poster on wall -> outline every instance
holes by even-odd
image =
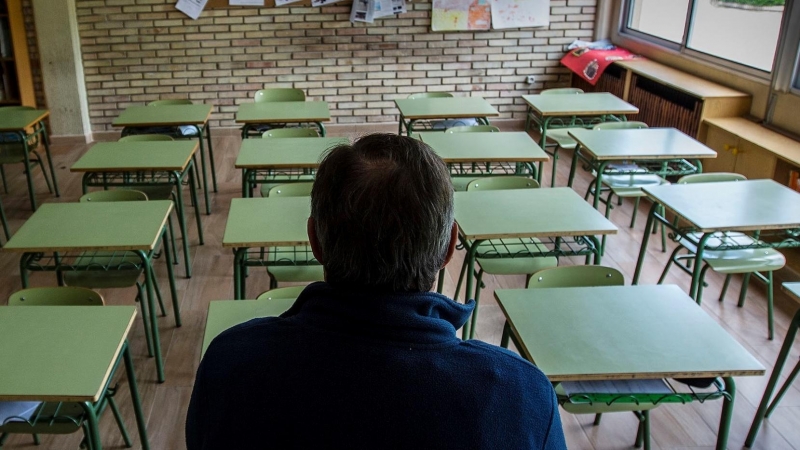
[[[431,25],[433,31],[458,31],[481,30],[489,30],[491,25],[491,17],[490,6],[487,0],[433,0]]]
[[[197,20],[204,9],[208,0],[177,0],[176,8],[191,18]]]
[[[497,29],[519,28],[526,27],[541,27],[549,25],[550,0],[488,0],[491,6],[491,10],[492,28]]]

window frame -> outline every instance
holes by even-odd
[[[618,33],[626,38],[632,38],[645,43],[669,50],[688,58],[706,63],[757,79],[768,82],[772,79],[776,69],[780,64],[779,60],[782,37],[788,33],[782,32],[780,35],[772,70],[766,71],[690,48],[687,44],[692,25],[692,21],[694,17],[695,5],[698,0],[689,0],[686,19],[681,42],[677,43],[630,28],[629,22],[634,0],[622,0],[619,11]],[[792,5],[800,0],[787,0],[784,9],[784,19],[782,23],[782,31],[786,30],[789,22],[798,24],[796,28],[800,28],[800,18],[791,17],[792,20],[787,20],[787,13],[791,13]],[[792,59],[792,68],[796,65],[796,61]],[[796,92],[800,95],[800,89],[792,88]],[[798,81],[800,81],[800,73],[797,73]],[[791,87],[792,78],[787,87]],[[791,55],[797,55],[796,51]]]

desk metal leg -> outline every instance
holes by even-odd
[[[595,189],[593,203],[593,207],[598,210],[602,188],[602,179],[603,173],[605,169],[609,162],[607,161],[603,161],[599,163],[597,168],[597,172],[595,180],[594,179]]]
[[[653,201],[643,234],[642,242],[639,255],[632,282],[633,285],[637,285],[645,257],[650,236],[650,231],[652,228],[656,212],[659,206],[659,203]]]
[[[201,162],[201,174],[206,210],[206,214],[210,215],[211,211],[210,206],[208,192],[207,174],[206,165],[206,158],[204,148],[204,144],[203,133],[200,127],[194,125],[198,133],[199,149],[200,156]],[[196,201],[194,206],[199,209],[199,206]]]
[[[246,257],[247,248],[236,248],[234,251],[234,300],[240,300],[245,298],[245,284],[244,261]]]
[[[185,214],[185,206],[183,200],[182,183],[179,177],[177,178],[176,189],[176,204],[179,222],[179,227],[181,232],[183,252],[184,253],[185,273],[187,278],[191,278],[191,264],[189,250],[188,235]],[[192,163],[191,160],[186,170],[189,172],[189,187],[190,191],[194,191],[194,178],[192,170]],[[197,213],[197,206],[195,210]]]
[[[98,418],[94,406],[91,402],[82,402],[81,404],[86,416],[85,421],[87,422],[86,433],[86,438],[89,444],[89,448],[93,450],[102,450],[102,444],[100,440]]]
[[[242,198],[248,198],[249,196],[249,182],[248,178],[249,176],[249,170],[245,168],[246,169],[242,169]]]
[[[37,207],[34,188],[33,181],[30,159],[30,149],[28,148],[27,137],[24,132],[19,132],[22,139],[23,147],[23,153],[25,168],[27,182],[31,207],[32,211],[36,211]]]
[[[163,363],[161,351],[161,345],[156,312],[154,287],[153,282],[154,274],[151,261],[147,254],[140,250],[135,251],[142,261],[145,273],[146,288],[148,307],[150,313],[151,331],[156,362],[157,376],[159,383],[163,383],[165,379]]]
[[[574,177],[576,172],[578,159],[580,154],[580,144],[578,144],[573,152],[573,156],[570,169],[567,186],[571,188],[573,185]]]
[[[314,122],[318,129],[321,137],[326,137],[326,130],[324,126],[321,122],[317,121],[318,122]]]
[[[169,251],[169,241],[165,229],[162,233],[162,240],[163,252],[165,255],[165,260],[168,273],[170,290],[173,306],[173,310],[175,317],[175,322],[177,327],[181,327],[181,321],[179,304],[177,292],[175,284],[175,280],[172,257]]]
[[[713,233],[705,233],[698,243],[696,251],[691,284],[689,296],[694,300],[698,301],[699,284],[702,280],[701,274],[703,263],[703,255],[707,241],[713,236]]]
[[[473,292],[473,285],[475,284],[474,273],[476,258],[476,254],[479,246],[482,241],[480,239],[472,242],[467,254],[466,271],[467,269],[466,278],[465,304],[469,301],[470,296]],[[464,325],[462,329],[462,339],[473,339],[475,331],[473,326],[476,322],[476,316],[478,312],[477,302],[471,316]],[[480,289],[479,284],[476,289]]]
[[[135,375],[135,372],[133,362],[127,341],[123,350],[123,355],[130,392],[141,443],[142,450],[149,450],[150,448],[146,428],[146,424],[143,413]]]
[[[45,152],[48,160],[48,164],[50,169],[52,182],[56,197],[60,197],[56,175],[54,168],[53,159],[50,150],[48,137],[46,129],[44,123],[40,122],[39,125],[41,127],[42,137],[42,141],[45,148]]]
[[[401,136],[403,135],[403,131],[404,117],[402,113],[401,113],[399,117],[399,122],[398,135]]]
[[[795,315],[785,338],[771,375],[753,421],[745,442],[745,447],[752,447],[758,432],[765,417],[769,416],[797,375],[800,370],[800,364],[797,365],[786,381],[783,387],[770,405],[770,400],[775,389],[790,352],[793,346],[800,322],[800,310]]]
[[[215,165],[211,134],[210,131],[210,125],[206,125],[204,128],[205,130],[208,149],[209,158],[211,174],[212,180],[213,190],[216,194],[218,191],[215,166]]]
[[[735,384],[732,377],[724,377],[725,389],[729,396],[724,396],[717,442],[716,449],[719,450],[726,450],[730,429],[736,390]]]
[[[201,216],[198,208],[195,208],[195,215],[198,232],[199,245],[204,245],[204,237],[203,230],[201,222]],[[190,193],[191,198],[196,206],[198,201],[197,194],[196,190],[192,189]],[[190,178],[192,176],[190,172]]]

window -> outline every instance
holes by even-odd
[[[771,72],[778,42],[785,0],[629,0],[624,11],[626,18],[623,32],[628,32],[682,52],[731,62],[735,65],[753,68],[766,73]]]

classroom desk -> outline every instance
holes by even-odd
[[[197,142],[185,140],[157,142],[129,141],[107,142],[94,144],[70,169],[71,172],[83,173],[82,188],[85,195],[88,186],[125,186],[129,187],[163,185],[172,186],[176,191],[176,205],[183,244],[186,276],[191,278],[191,265],[189,251],[188,237],[182,191],[182,183],[188,176],[189,186],[194,186],[193,157],[198,147]],[[199,207],[195,206],[195,215],[198,231],[199,243],[203,245],[203,235]],[[197,197],[194,189],[189,189],[193,201],[197,206]]]
[[[254,125],[260,124],[293,123],[314,123],[322,137],[326,137],[326,130],[322,122],[330,121],[330,114],[328,103],[324,101],[293,101],[291,102],[266,102],[241,104],[236,114],[235,123],[242,123],[242,140],[246,139],[250,128]]]
[[[209,200],[206,164],[203,138],[205,134],[208,146],[208,155],[214,192],[218,192],[210,127],[208,123],[212,110],[212,106],[203,104],[187,104],[185,105],[141,106],[131,106],[125,109],[111,124],[117,127],[142,128],[149,127],[167,127],[190,126],[196,128],[200,151],[201,167],[206,213],[210,215],[211,209]]]
[[[252,266],[261,267],[271,265],[295,265],[296,260],[305,258],[307,264],[320,264],[312,257],[306,227],[310,212],[310,197],[268,197],[260,198],[232,199],[222,243],[224,248],[231,248],[234,253],[234,299],[239,300],[246,298],[246,286],[245,282],[246,268]],[[281,252],[277,247],[297,247],[306,247],[303,251],[292,250],[293,261],[281,260]],[[263,250],[247,255],[250,248],[269,248],[266,254]]]
[[[149,311],[150,326],[159,383],[164,381],[164,375],[155,303],[154,282],[155,275],[152,265],[152,255],[158,239],[162,239],[169,279],[174,279],[172,260],[165,231],[165,224],[173,206],[171,201],[80,203],[50,203],[42,205],[22,226],[1,250],[7,252],[20,253],[20,272],[23,287],[28,287],[28,271],[56,271],[61,286],[61,272],[69,270],[113,270],[119,267],[130,268],[129,261],[123,256],[134,253],[141,261],[146,283],[147,305],[142,304],[143,313]],[[103,266],[79,261],[86,259],[85,254],[93,252],[114,253]],[[181,326],[180,314],[175,286],[170,282],[176,326]]]
[[[45,110],[0,110],[0,133],[15,135],[23,145],[24,153],[24,162],[26,169],[30,202],[32,210],[36,210],[37,206],[32,176],[30,172],[30,153],[33,149],[29,146],[36,141],[36,137],[40,136],[45,149],[54,189],[56,196],[60,196],[59,190],[49,145],[49,141],[44,121],[49,115],[49,111]],[[47,174],[43,173],[49,189],[50,187]],[[5,177],[3,173],[3,181],[5,185]]]
[[[479,97],[438,97],[434,98],[406,99],[396,99],[395,103],[400,112],[398,135],[402,135],[405,126],[407,136],[411,136],[414,131],[413,126],[418,120],[441,119],[476,118],[480,124],[489,125],[488,117],[494,117],[499,116],[499,112],[483,98]]]
[[[536,365],[553,382],[681,378],[701,378],[724,377],[724,389],[710,393],[675,392],[670,394],[645,395],[648,402],[674,403],[723,397],[723,405],[716,449],[726,449],[735,395],[734,376],[764,375],[764,369],[757,360],[676,286],[666,285],[576,288],[496,290],[495,296],[506,317],[502,346],[507,346],[508,337],[512,337],[521,355]],[[635,403],[636,395],[624,394],[607,402]],[[586,393],[558,401],[587,402]]]
[[[530,174],[535,178],[537,172],[533,165],[535,161],[539,163],[538,172],[542,170],[543,163],[549,159],[547,155],[526,132],[481,132],[479,133],[420,133],[421,140],[430,146],[451,168],[451,175],[461,177],[472,175],[476,177],[509,174]],[[472,165],[472,169],[465,172],[462,168],[464,163]],[[512,167],[507,163],[517,163]],[[455,164],[463,165],[456,169]]]
[[[584,159],[589,163],[590,169],[596,173],[594,207],[598,208],[602,183],[603,174],[643,173],[637,170],[630,172],[612,169],[607,173],[609,163],[626,161],[655,162],[654,168],[642,168],[648,173],[654,173],[662,177],[686,175],[702,172],[701,158],[716,158],[716,152],[694,139],[674,128],[647,128],[641,129],[594,130],[577,130],[569,131],[569,135],[578,143],[571,167],[568,186],[571,187],[576,170],[578,159]]]
[[[477,258],[491,258],[504,257],[509,246],[522,249],[514,253],[514,257],[553,256],[557,257],[585,255],[587,265],[594,255],[594,264],[599,264],[601,259],[601,247],[598,235],[616,234],[618,228],[587,203],[570,188],[499,190],[493,191],[455,192],[455,220],[459,226],[460,238],[466,250],[466,296],[472,295],[474,279],[474,268]],[[464,335],[471,338],[474,334],[478,308],[477,303],[472,318],[464,327]],[[546,252],[530,252],[530,238],[537,238],[547,248]],[[481,246],[485,241],[503,239],[502,244]],[[476,285],[475,292],[481,287]]]
[[[98,404],[106,394],[113,374],[123,359],[142,448],[149,449],[146,427],[127,338],[136,313],[135,306],[56,306],[16,307],[0,306],[0,361],[0,401],[78,402],[85,411],[87,427],[86,437],[92,448],[98,450],[102,448],[99,429]]]
[[[289,309],[295,301],[295,298],[288,299],[280,298],[281,299],[257,300],[227,300],[211,301],[209,306],[201,354],[201,359],[213,339],[224,331],[234,326],[252,319],[271,316],[277,316]]]
[[[690,296],[697,300],[700,275],[704,251],[709,250],[715,251],[763,247],[783,248],[800,247],[800,208],[789,206],[800,204],[800,194],[772,180],[749,180],[745,181],[682,184],[643,187],[643,190],[653,202],[645,229],[632,284],[637,284],[646,254],[651,228],[656,220],[673,230],[678,237],[694,244],[697,249],[693,269]],[[657,212],[659,204],[675,213],[682,222],[677,226]],[[751,232],[752,236],[736,234],[726,234],[726,232]]]
[[[528,131],[532,122],[536,123],[540,136],[540,146],[546,150],[547,134],[548,129],[572,127],[578,127],[591,128],[594,124],[609,121],[626,120],[626,114],[638,114],[638,108],[609,93],[593,93],[553,95],[523,95],[523,99],[527,105],[525,131]],[[552,152],[553,164],[551,179],[551,186],[555,186],[556,168],[558,157],[558,147]]]
[[[350,141],[346,138],[319,138],[290,138],[244,139],[235,163],[235,167],[242,170],[242,194],[243,198],[252,197],[252,191],[256,184],[275,182],[275,172],[286,173],[288,178],[294,175],[300,176],[295,170],[316,169],[319,165],[320,159],[327,150],[337,145],[346,144]]]
[[[800,362],[795,366],[776,396],[772,399],[773,394],[780,376],[794,344],[795,338],[800,327],[800,309],[798,309],[793,317],[775,364],[771,375],[762,398],[745,442],[745,447],[752,447],[763,420],[771,414],[800,372]],[[800,302],[800,282],[795,282],[791,283],[784,283],[782,288],[795,302]]]

